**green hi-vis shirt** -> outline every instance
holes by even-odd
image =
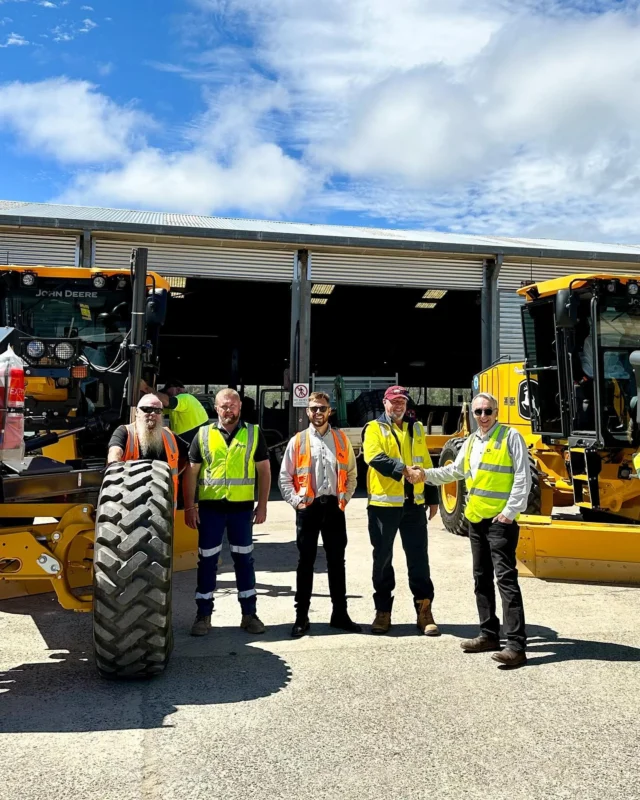
[[[188,393],[181,393],[170,399],[170,405],[164,412],[169,415],[170,426],[174,434],[179,435],[196,428],[209,421],[208,414],[203,406],[195,396]]]

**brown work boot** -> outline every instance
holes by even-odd
[[[258,617],[257,614],[244,614],[242,617],[240,627],[248,633],[255,634],[260,634],[264,633],[266,629],[264,625]]]
[[[211,629],[211,615],[203,615],[197,614],[190,632],[192,636],[203,636],[208,634]]]
[[[502,666],[510,668],[521,666],[527,663],[527,659],[525,651],[521,650],[515,650],[507,646],[499,652],[493,654],[491,658]]]
[[[431,607],[432,605],[430,600],[426,599],[424,600],[419,600],[415,602],[417,614],[417,627],[424,635],[431,636],[440,636],[440,631],[434,620]]]
[[[464,652],[470,653],[474,653],[492,651],[498,651],[501,647],[499,638],[495,638],[482,634],[472,639],[464,640],[459,645]]]
[[[388,632],[391,626],[391,612],[377,611],[374,621],[371,627],[371,632],[374,634],[384,634]]]

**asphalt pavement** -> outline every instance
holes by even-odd
[[[397,588],[392,631],[385,637],[372,636],[371,561],[364,500],[357,499],[348,507],[349,544],[347,560],[351,615],[366,629],[362,635],[342,634],[329,628],[330,605],[323,552],[319,551],[309,637],[291,641],[296,553],[292,511],[281,502],[270,503],[268,523],[255,529],[259,614],[269,629],[264,636],[251,636],[238,629],[240,617],[230,556],[225,550],[211,635],[200,640],[187,635],[193,618],[194,572],[176,574],[174,600],[175,648],[168,672],[153,681],[116,684],[100,680],[91,661],[91,616],[62,611],[50,595],[0,602],[0,799],[149,800],[308,800],[409,800],[413,798],[510,800],[640,798],[639,752],[640,736],[640,588],[522,581],[530,640],[528,665],[516,670],[501,670],[487,654],[462,654],[459,640],[477,633],[468,540],[446,533],[438,522],[430,526],[430,553],[436,593],[434,612],[443,634],[439,639],[418,636],[400,542],[395,553]]]

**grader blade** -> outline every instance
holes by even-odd
[[[592,523],[581,520],[572,521],[544,516],[534,516],[522,515],[519,521],[520,535],[517,553],[519,574],[523,577],[534,577],[542,579],[615,584],[640,584],[640,525]]]

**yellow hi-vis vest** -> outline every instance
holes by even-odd
[[[479,522],[483,519],[493,518],[504,510],[511,493],[514,481],[514,468],[507,444],[509,428],[498,424],[486,444],[483,455],[475,476],[471,478],[470,457],[475,436],[469,436],[465,448],[464,469],[467,492],[466,518],[472,522]]]
[[[404,422],[401,432],[396,425],[392,430],[390,423],[376,420],[368,423],[365,429],[363,446],[364,458],[368,465],[377,454],[383,453],[392,458],[401,458],[406,466],[418,466],[426,469],[432,467],[432,462],[427,448],[423,424],[416,421],[413,425],[413,437],[410,436],[408,423]],[[404,477],[397,481],[390,477],[385,477],[369,465],[367,476],[368,502],[370,506],[391,507],[403,506],[405,500]],[[414,484],[414,503],[418,505],[424,504],[424,483]],[[402,449],[398,445],[399,441]]]
[[[255,465],[254,456],[258,441],[258,426],[246,423],[240,427],[228,446],[216,424],[201,427],[198,432],[200,451],[203,458],[198,480],[198,500],[217,500],[226,499],[232,502],[253,501],[255,488]]]

